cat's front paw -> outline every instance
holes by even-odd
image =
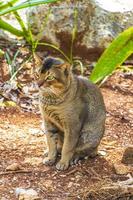
[[[64,162],[60,160],[57,164],[56,167],[56,169],[60,170],[64,170],[68,169],[69,165],[69,162]]]
[[[54,164],[56,161],[56,159],[54,158],[52,159],[48,157],[45,157],[43,160],[43,164],[50,166]]]

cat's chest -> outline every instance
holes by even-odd
[[[44,117],[53,123],[61,129],[62,129],[62,121],[60,117],[60,113],[58,108],[56,108],[53,106],[45,106],[47,105],[43,106],[43,109]]]
[[[43,110],[45,114],[45,116],[52,118],[55,118],[53,117],[58,116],[58,113],[56,108],[52,106],[46,105],[44,105],[43,108]]]

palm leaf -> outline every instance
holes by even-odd
[[[109,75],[119,66],[133,53],[133,27],[131,27],[120,34],[110,45],[104,52],[98,61],[90,77],[91,80],[95,83],[99,82],[100,81],[104,78]]]

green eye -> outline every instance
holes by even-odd
[[[48,80],[54,80],[55,78],[55,77],[51,75],[52,76],[48,76],[47,79]]]

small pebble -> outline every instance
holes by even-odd
[[[6,171],[14,171],[21,170],[23,168],[19,165],[21,164],[15,163],[14,163],[10,165],[6,168]]]

